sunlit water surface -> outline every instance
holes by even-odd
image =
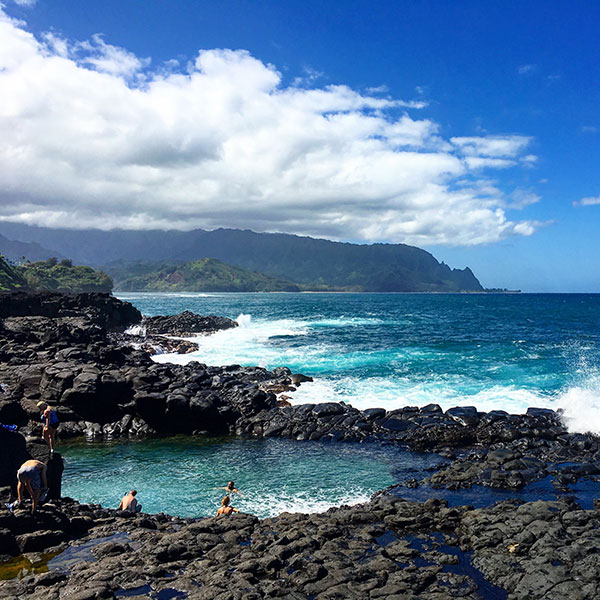
[[[274,516],[282,512],[319,512],[333,506],[366,502],[374,492],[403,479],[414,477],[425,477],[428,469],[442,460],[435,455],[417,454],[389,446],[274,440],[210,439],[180,436],[172,438],[106,443],[77,442],[62,445],[60,450],[65,459],[63,494],[85,502],[98,503],[108,507],[117,507],[122,496],[131,489],[137,489],[144,512],[163,512],[174,515],[190,517],[214,515],[225,492],[214,488],[224,486],[232,479],[242,495],[232,495],[233,504],[242,511],[262,517]]]
[[[193,354],[156,356],[156,361],[184,363],[193,360],[215,365],[235,364],[274,367],[283,365],[316,378],[313,384],[304,384],[293,395],[293,403],[332,401],[345,401],[360,409],[377,406],[389,409],[437,402],[444,408],[459,405],[473,405],[484,411],[499,409],[521,414],[530,406],[562,408],[571,431],[600,431],[600,295],[596,294],[278,294],[176,294],[132,293],[118,295],[148,315],[175,314],[187,309],[202,314],[216,314],[236,319],[240,327],[196,339],[200,349]]]

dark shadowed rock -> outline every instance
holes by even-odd
[[[190,311],[185,311],[179,314],[170,316],[162,316],[146,317],[143,322],[147,334],[165,334],[181,336],[190,336],[194,334],[209,334],[221,330],[233,328],[238,326],[237,322],[225,317],[211,315],[207,316],[198,315]]]

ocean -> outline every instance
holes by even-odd
[[[183,363],[194,360],[214,365],[259,365],[270,369],[280,365],[313,377],[315,382],[302,384],[292,395],[292,403],[344,401],[360,409],[371,407],[395,408],[439,403],[444,409],[459,405],[472,405],[483,411],[499,409],[522,414],[529,407],[561,408],[571,431],[600,431],[600,294],[371,294],[291,293],[123,293],[116,296],[133,303],[144,315],[175,314],[184,310],[230,317],[238,322],[238,328],[195,338],[200,350],[188,355],[159,355],[155,361]]]
[[[131,302],[146,315],[175,314],[186,310],[235,318],[240,327],[195,339],[200,350],[191,354],[154,356],[158,362],[257,365],[272,368],[282,365],[315,378],[313,383],[303,383],[292,395],[293,403],[345,401],[359,408],[382,407],[389,409],[435,402],[446,408],[457,405],[473,405],[482,410],[500,409],[519,414],[531,406],[561,408],[571,430],[600,432],[600,295],[494,295],[356,294],[190,293],[180,294],[123,293],[116,296]],[[124,493],[136,487],[145,511],[196,517],[215,514],[223,492],[217,489],[232,479],[243,494],[233,500],[238,509],[263,517],[289,512],[317,512],[335,506],[365,502],[375,490],[409,479],[423,480],[444,459],[434,454],[420,454],[387,445],[200,438],[180,437],[88,443],[81,441],[60,444],[66,463],[62,492],[84,501],[116,507]],[[453,504],[487,505],[501,498],[554,499],[556,492],[548,479],[515,493],[478,487],[457,491],[401,488],[402,496],[417,500],[443,495]],[[597,492],[597,485],[581,481],[571,491],[588,509]]]

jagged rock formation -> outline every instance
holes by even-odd
[[[393,495],[402,494],[402,484],[379,494],[368,504],[332,509],[321,515],[284,515],[266,520],[243,514],[227,518],[183,519],[161,515],[128,514],[63,498],[44,504],[34,516],[18,508],[13,516],[0,503],[0,573],[8,569],[1,561],[24,553],[59,552],[74,542],[92,542],[94,562],[79,562],[76,567],[0,582],[0,597],[12,600],[26,597],[47,600],[98,598],[159,594],[197,599],[262,598],[426,598],[430,600],[511,598],[540,600],[591,599],[600,595],[600,501],[593,510],[583,510],[568,498],[553,502],[504,501],[489,508],[449,507],[446,501],[408,502]],[[107,331],[140,322],[141,316],[133,307],[108,296],[93,294],[70,297],[16,295],[0,297],[0,422],[16,422],[31,441],[0,427],[0,500],[9,500],[17,466],[28,456],[45,457],[36,402],[41,397],[58,407],[62,434],[114,435],[214,431],[256,436],[286,436],[300,440],[386,442],[439,453],[449,459],[424,482],[407,482],[408,488],[424,484],[441,489],[478,485],[514,489],[551,474],[558,492],[580,479],[600,475],[600,440],[594,435],[568,434],[556,412],[531,408],[527,415],[509,415],[499,410],[484,414],[469,406],[444,411],[434,404],[421,408],[357,410],[346,404],[328,403],[280,407],[275,396],[308,379],[283,367],[270,372],[259,368],[225,367],[160,365]],[[61,458],[50,461],[54,489],[60,490]]]

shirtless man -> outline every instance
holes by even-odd
[[[240,495],[242,495],[237,488],[236,490],[235,486],[234,481],[229,481],[226,487],[218,487],[213,489],[221,489],[226,491],[228,496],[232,493],[236,493]]]
[[[222,500],[221,506],[219,508],[217,512],[217,516],[223,515],[228,516],[235,512],[238,514],[239,510],[230,505],[230,496],[225,496]]]
[[[118,508],[120,510],[132,512],[140,512],[141,508],[141,504],[138,504],[137,499],[134,497],[138,494],[136,490],[132,490],[123,497]]]
[[[40,461],[32,459],[23,463],[17,472],[17,477],[18,483],[17,488],[18,498],[16,506],[22,505],[24,490],[27,490],[32,499],[32,513],[36,510],[42,491],[48,488],[47,479],[47,468],[46,464]]]

